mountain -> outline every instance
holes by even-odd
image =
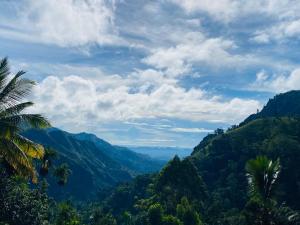
[[[177,157],[170,161],[160,172],[150,176],[145,176],[135,179],[133,183],[124,185],[120,188],[116,189],[113,194],[108,197],[104,205],[112,211],[117,219],[120,214],[119,209],[130,212],[137,221],[148,221],[147,213],[153,207],[159,205],[163,213],[180,218],[179,208],[184,204],[186,208],[192,209],[199,214],[203,224],[249,225],[253,224],[249,212],[255,212],[257,206],[250,204],[254,202],[249,203],[248,184],[245,167],[247,161],[255,158],[259,155],[264,155],[273,160],[280,158],[281,170],[274,194],[282,216],[300,209],[300,129],[300,91],[292,91],[276,96],[268,102],[262,111],[249,117],[242,123],[224,132],[219,131],[204,138],[194,149],[193,153],[188,157],[181,160]],[[122,204],[122,199],[128,199],[126,204]],[[278,222],[278,224],[296,224],[292,222],[284,223]]]
[[[138,152],[131,148],[123,147],[114,145],[114,146],[92,134],[84,133],[80,133],[75,135],[74,135],[77,139],[92,142],[100,149],[102,149],[110,157],[119,163],[119,164],[124,166],[130,170],[137,174],[149,173],[160,169],[164,165],[166,161],[164,158],[155,160],[151,158],[149,152]]]
[[[300,116],[300,104],[298,104],[298,103],[300,99],[300,91],[294,91],[296,90],[276,95],[274,98],[270,99],[260,112],[251,115],[247,118],[245,120],[243,123],[246,123],[259,118],[272,117],[281,117],[285,116],[292,117],[290,116],[296,117]]]
[[[75,134],[70,133],[54,128],[44,130],[29,130],[24,133],[24,136],[47,147],[55,149],[58,153],[58,160],[55,160],[57,164],[65,162],[70,166],[72,173],[66,186],[61,188],[56,185],[54,181],[50,179],[49,193],[53,196],[58,198],[67,195],[77,199],[84,200],[96,195],[99,190],[106,189],[115,185],[121,182],[129,181],[138,174],[150,173],[159,170],[165,162],[152,159],[147,156],[133,152],[126,148],[114,146],[92,134],[83,133]]]
[[[171,147],[166,147],[146,146],[136,146],[134,147],[129,147],[130,149],[131,150],[135,152],[148,155],[152,158],[162,160],[168,160],[172,159],[175,155],[180,156],[178,157],[183,158],[190,155],[192,151],[193,150],[189,148]]]

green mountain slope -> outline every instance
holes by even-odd
[[[93,135],[84,133],[78,134],[71,134],[55,128],[45,130],[29,130],[24,135],[34,141],[48,147],[51,147],[57,151],[59,156],[55,164],[66,162],[70,166],[72,173],[66,186],[62,188],[58,187],[52,179],[50,183],[49,191],[52,196],[56,197],[71,196],[75,198],[83,200],[96,195],[99,190],[108,188],[122,182],[128,181],[137,175],[156,171],[161,168],[164,162],[151,159],[147,156],[135,153],[125,148],[115,147]]]
[[[300,98],[300,91],[290,91],[288,92],[276,95],[274,98],[270,99],[260,112],[250,115],[247,119],[246,117],[245,121],[241,124],[246,123],[259,118],[272,117],[282,117],[286,116],[291,117],[291,116],[296,117],[300,116],[300,106],[299,102]]]
[[[289,205],[300,210],[300,204],[298,200],[300,197],[300,167],[298,162],[300,161],[300,119],[289,117],[272,117],[270,118],[256,119],[236,129],[214,137],[205,145],[200,145],[196,147],[191,157],[212,194],[218,193],[221,199],[228,202],[228,208],[243,208],[248,195],[243,194],[247,192],[247,182],[245,174],[245,165],[248,160],[254,158],[258,155],[266,155],[270,158],[275,159],[279,157],[282,165],[282,169],[281,176],[279,180],[279,187],[278,197]]]
[[[132,171],[132,173],[137,174],[149,173],[155,171],[159,170],[166,162],[162,160],[157,160],[150,158],[147,154],[143,154],[137,153],[128,148],[119,146],[113,146],[107,142],[99,138],[93,134],[84,133],[74,134],[74,138],[81,140],[88,141],[93,143],[107,155],[112,159],[117,162],[121,165]]]
[[[146,224],[148,214],[152,204],[161,204],[164,214],[180,217],[177,210],[183,202],[189,202],[192,208],[201,215],[201,220],[206,224],[238,225],[251,224],[251,221],[246,221],[244,211],[249,197],[245,165],[247,161],[259,155],[265,155],[272,159],[279,158],[282,168],[275,192],[275,196],[279,204],[283,204],[295,210],[300,210],[300,112],[300,91],[293,91],[273,97],[261,112],[251,116],[238,126],[225,132],[218,131],[214,134],[210,134],[201,141],[199,145],[195,147],[192,155],[183,160],[175,158],[159,173],[147,178],[129,185],[124,185],[112,194],[104,205],[110,209],[118,219],[121,213],[111,202],[119,202],[118,207],[129,211],[137,221],[142,220]],[[122,205],[120,196],[124,199],[133,195],[138,196],[130,200],[130,204]],[[185,196],[188,200],[179,200]],[[134,224],[144,224],[137,222]]]

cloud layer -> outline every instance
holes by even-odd
[[[255,112],[260,106],[259,101],[236,98],[226,100],[219,96],[211,95],[203,90],[194,88],[186,89],[179,86],[175,80],[165,77],[163,73],[155,70],[147,70],[145,71],[140,71],[130,74],[126,77],[122,77],[117,75],[104,75],[99,72],[98,76],[90,78],[84,78],[84,74],[78,75],[71,75],[60,78],[56,76],[49,76],[42,81],[36,88],[35,92],[36,111],[47,113],[56,124],[74,122],[82,124],[97,123],[103,121],[120,121],[124,122],[139,119],[151,119],[158,118],[179,119],[193,121],[228,122],[235,123],[242,119],[250,113]]]
[[[5,22],[9,22],[9,24],[5,24],[13,29],[2,29],[0,32],[3,36],[35,42],[50,44],[54,44],[62,47],[77,46],[81,46],[93,44],[112,44],[120,41],[117,35],[117,31],[114,25],[114,1],[96,0],[77,1],[71,0],[55,0],[51,1],[43,0],[38,1],[32,0],[23,0],[16,4],[17,12],[17,17],[11,21],[3,20],[3,26]]]

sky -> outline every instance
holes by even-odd
[[[30,98],[36,103],[29,112],[41,113],[51,120],[52,125],[70,132],[91,132],[114,144],[120,145],[193,147],[206,135],[217,128],[226,128],[240,122],[250,114],[260,110],[269,98],[279,93],[300,88],[300,45],[300,1],[294,0],[128,0],[0,0],[0,57],[9,57],[12,71],[25,70],[27,77],[38,82]]]

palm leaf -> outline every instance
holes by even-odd
[[[12,138],[12,139],[17,146],[25,153],[27,157],[29,157],[37,159],[42,159],[44,155],[44,149],[42,145],[37,144],[22,136],[17,134],[17,135]]]
[[[0,63],[0,90],[1,90],[6,82],[7,76],[8,76],[10,72],[9,71],[8,61],[7,58],[5,58],[1,60]]]
[[[1,112],[0,110],[0,118],[3,117],[14,115],[16,115],[20,113],[28,107],[32,106],[35,103],[31,102],[25,102],[18,104],[5,109]]]
[[[7,139],[11,137],[12,137],[12,135],[21,131],[21,128],[12,124],[7,121],[0,119],[0,138],[7,138]]]
[[[45,118],[39,114],[18,114],[20,115],[15,115],[2,118],[0,118],[0,122],[10,124],[16,126],[22,126],[28,128],[46,128],[51,126],[49,121]]]
[[[20,77],[26,72],[22,71],[19,71],[9,82],[3,89],[0,94],[0,102],[5,106],[12,106],[16,104],[20,103],[20,101],[30,93],[32,89],[32,86],[36,83],[28,79],[20,79]]]
[[[250,192],[251,195],[254,196],[258,197],[264,200],[266,200],[270,199],[273,189],[273,187],[277,179],[280,172],[280,163],[278,158],[275,162],[274,162],[266,157],[264,156],[259,156],[255,159],[247,161],[246,168]]]
[[[0,139],[0,153],[5,160],[16,172],[17,174],[22,176],[25,177],[31,177],[33,182],[37,181],[37,178],[36,173],[31,160],[14,142],[4,139]]]

